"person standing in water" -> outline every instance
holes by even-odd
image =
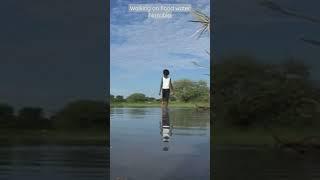
[[[163,76],[161,81],[159,94],[160,96],[162,92],[162,107],[166,107],[167,109],[168,105],[170,96],[170,89],[172,92],[172,94],[174,94],[173,85],[172,87],[171,78],[169,76],[170,73],[169,70],[165,69],[163,71]]]

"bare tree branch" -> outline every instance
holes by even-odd
[[[204,51],[210,56],[210,52],[207,50]]]
[[[190,62],[197,66],[201,68],[205,68],[208,69],[208,67],[203,66],[194,61]]]

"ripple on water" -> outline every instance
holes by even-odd
[[[108,149],[104,146],[52,146],[49,145],[45,146],[26,146],[4,147],[0,147],[0,179],[33,179],[31,180],[44,179],[48,180],[57,179],[61,180],[68,179],[74,180],[79,179],[93,179],[91,180],[109,179],[109,174],[108,170],[109,162],[109,154]]]

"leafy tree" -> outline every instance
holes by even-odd
[[[7,104],[0,104],[0,128],[6,128],[10,127],[14,125],[14,122],[13,121],[15,120],[14,115],[14,108],[11,106]]]
[[[107,113],[109,108],[107,107],[106,103],[98,101],[86,100],[79,100],[67,104],[61,111],[57,113],[53,119],[54,122],[56,127],[62,129],[98,129],[104,129],[108,128],[107,125]]]
[[[209,88],[207,87],[207,83],[204,81],[200,81],[196,82],[186,79],[181,79],[183,80],[178,80],[173,82],[173,85],[175,89],[175,96],[176,96],[178,100],[185,102],[195,101],[198,100],[204,100],[208,99],[209,95]]]
[[[25,107],[21,109],[20,109],[18,113],[17,119],[18,127],[26,129],[36,129],[49,128],[49,120],[44,117],[43,109],[38,107]]]
[[[114,95],[111,94],[110,97],[110,102],[113,102],[115,99]]]
[[[114,102],[125,102],[126,101],[123,96],[119,95],[118,94],[114,100]]]
[[[131,95],[127,97],[127,101],[130,102],[145,102],[147,99],[145,95],[141,93],[135,93],[131,94]]]
[[[308,77],[308,68],[302,63],[287,62],[282,64],[265,64],[259,63],[254,58],[246,56],[236,56],[225,59],[216,65],[215,72],[220,75],[214,77],[215,91],[213,101],[217,118],[220,123],[225,123],[230,125],[247,127],[250,126],[270,126],[274,125],[287,127],[291,126],[314,125],[319,114],[319,89],[312,85]]]
[[[196,100],[205,101],[209,100],[209,89],[207,85],[207,82],[201,80],[197,82],[195,82],[198,95],[197,94],[198,98],[197,96]]]
[[[177,99],[175,95],[171,95],[173,96],[170,96],[170,100],[173,101],[177,101]]]

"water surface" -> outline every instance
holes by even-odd
[[[318,151],[309,151],[304,154],[300,154],[294,151],[288,150],[281,150],[268,147],[257,147],[251,146],[252,147],[229,146],[223,147],[213,147],[213,152],[212,159],[214,167],[213,168],[213,179],[233,180],[237,179],[238,180],[320,180],[320,155]]]
[[[14,146],[0,146],[0,179],[21,180],[21,179],[26,180],[105,180],[109,179],[108,165],[109,163],[109,153],[105,146],[80,145],[76,146],[42,145],[35,145],[25,146],[18,145]]]
[[[154,108],[113,108],[111,111],[111,152],[110,157],[111,167],[110,171],[112,180],[122,176],[122,179],[135,180],[163,180],[167,179],[174,180],[208,180],[210,176],[210,134],[209,111],[197,111],[193,109],[184,109],[172,108],[168,109]]]

